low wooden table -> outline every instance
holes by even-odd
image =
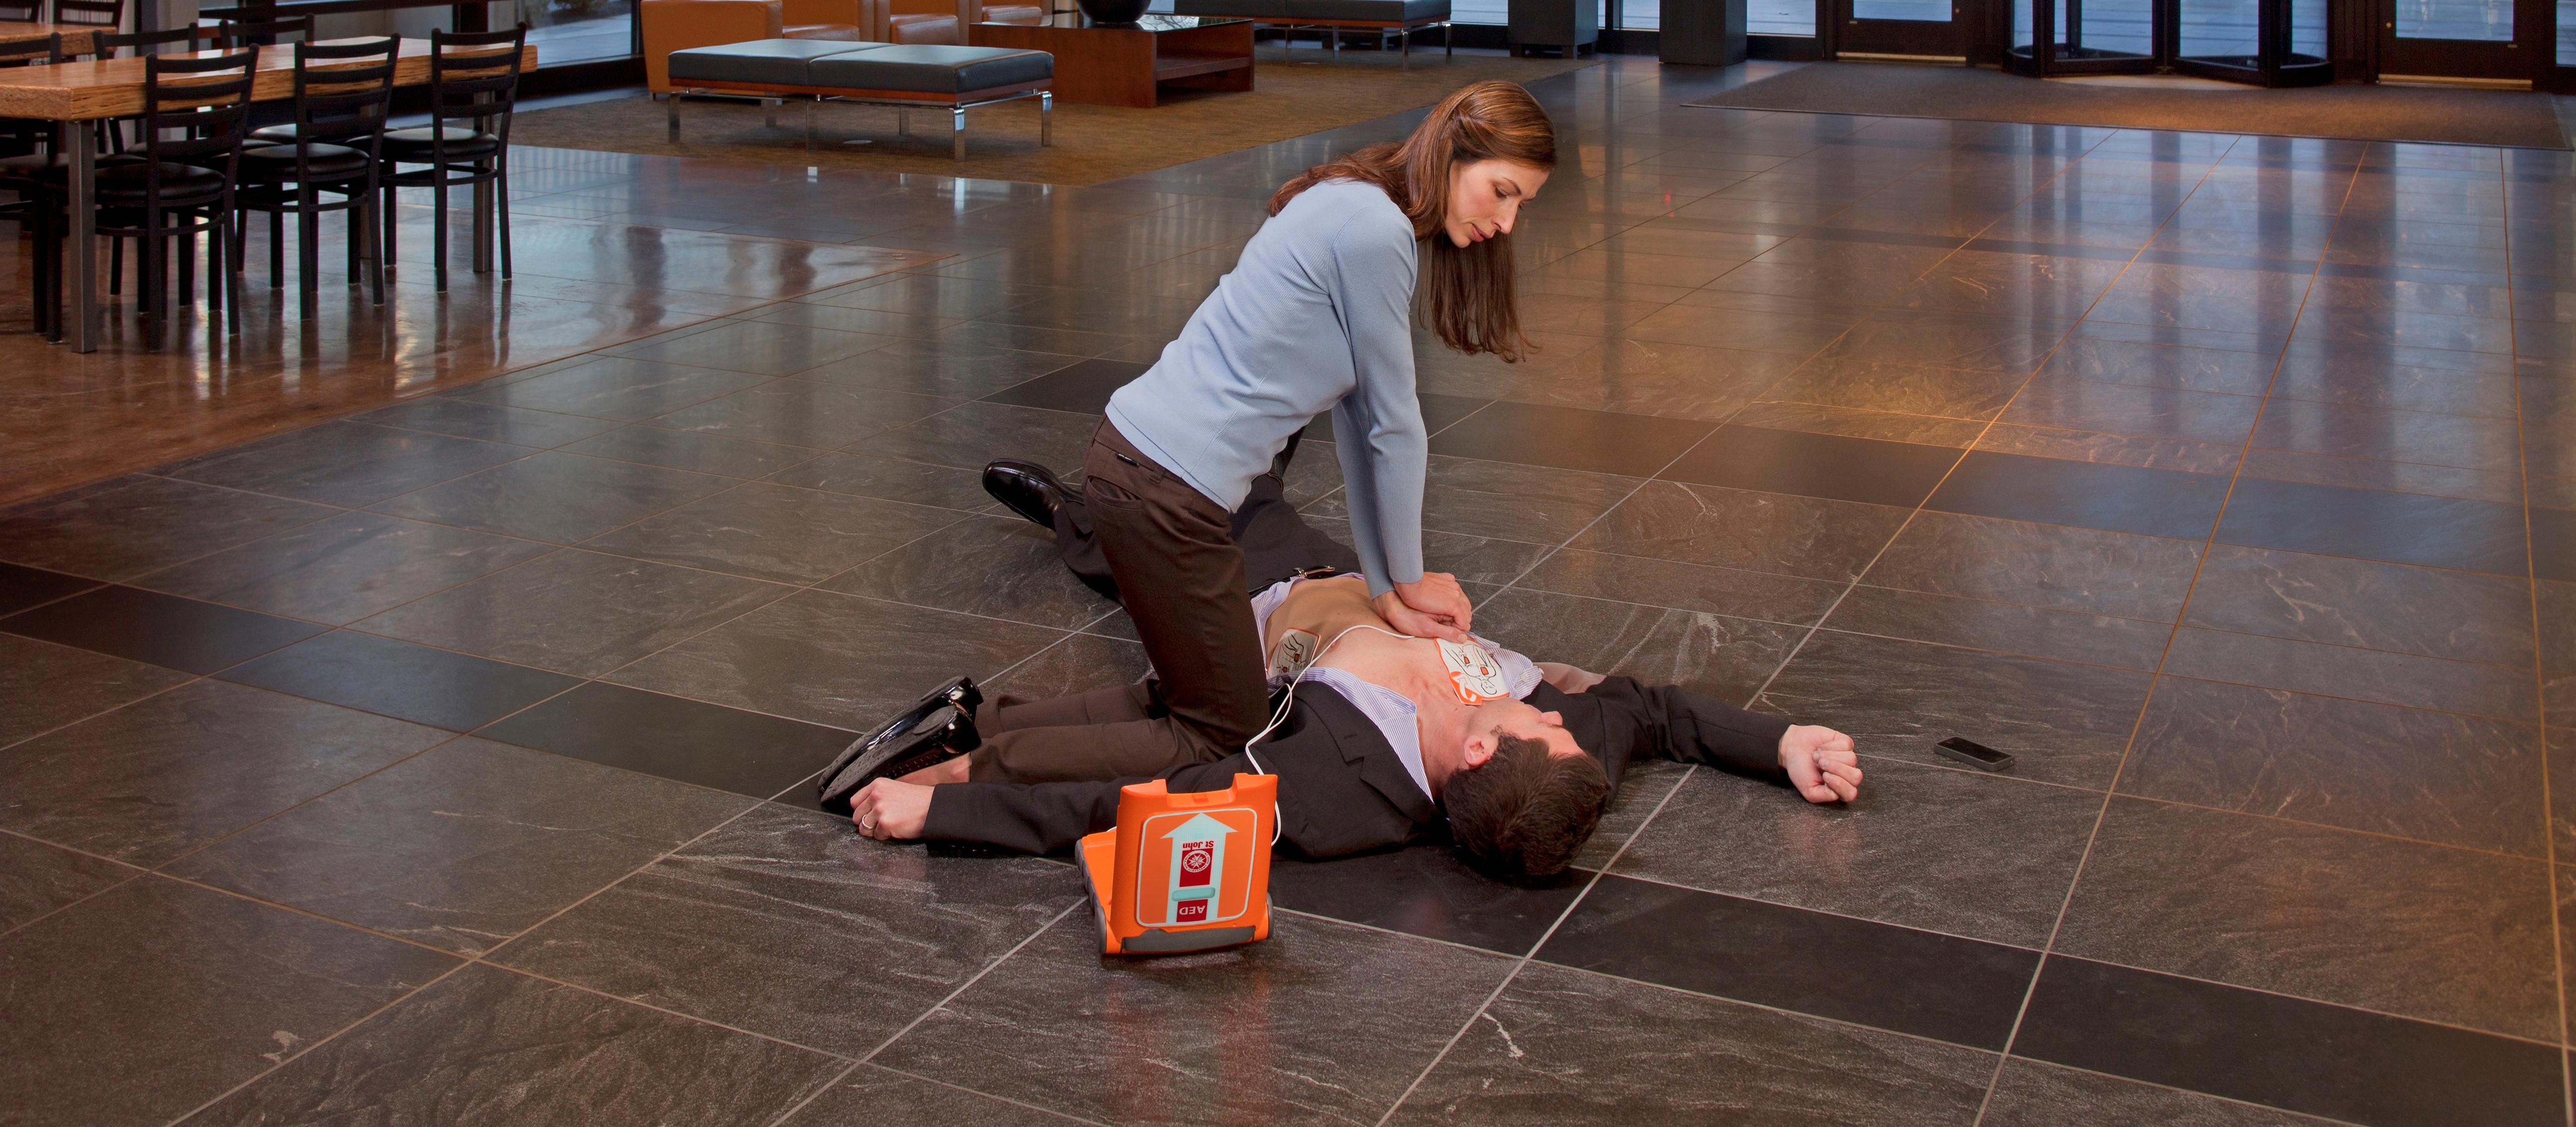
[[[1254,88],[1252,20],[1148,14],[1134,25],[1095,24],[1079,14],[1062,14],[1041,25],[978,23],[968,27],[969,45],[1040,50],[1055,56],[1054,93],[1058,99],[1079,103],[1151,108],[1159,104],[1159,87],[1167,85],[1198,89],[1246,91]]]
[[[0,21],[0,43],[14,44],[30,40],[44,40],[55,34],[62,34],[64,50],[75,53],[87,53],[91,48],[93,34],[108,29],[97,25],[36,23]]]
[[[70,150],[69,326],[66,336],[74,352],[95,352],[100,334],[95,223],[96,137],[80,122],[134,116],[143,112],[146,59],[130,57],[119,59],[0,69],[0,116],[52,120],[61,124]],[[261,50],[250,98],[255,101],[290,100],[294,95],[294,50],[291,46]],[[394,84],[417,87],[429,83],[432,43],[425,39],[402,39],[399,44]],[[482,217],[490,214],[488,182],[474,186],[476,219],[475,270],[488,270],[489,240]],[[533,45],[522,48],[522,73],[536,66],[537,50]]]

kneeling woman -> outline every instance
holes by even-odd
[[[1229,535],[1228,514],[1314,415],[1333,412],[1354,540],[1378,614],[1405,634],[1464,639],[1471,607],[1451,575],[1423,572],[1420,528],[1428,441],[1416,398],[1412,327],[1416,316],[1450,348],[1516,360],[1526,345],[1516,314],[1509,232],[1556,162],[1552,124],[1531,96],[1516,84],[1483,81],[1450,95],[1405,140],[1359,150],[1293,178],[1270,201],[1271,216],[1153,368],[1114,394],[1084,463],[1088,507],[1100,548],[1157,674],[1157,691],[1141,710],[1089,718],[1097,723],[999,733],[973,756],[975,780],[1017,782],[1144,776],[1237,753],[1266,720],[1265,661],[1249,605],[1244,557]],[[1037,472],[1016,483],[1015,507],[1045,511],[1058,484]]]

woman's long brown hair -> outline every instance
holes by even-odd
[[[1427,243],[1417,288],[1417,316],[1451,348],[1467,353],[1490,353],[1507,362],[1517,362],[1529,346],[1518,322],[1511,238],[1501,234],[1460,248],[1444,234],[1453,170],[1480,160],[1499,159],[1543,170],[1552,169],[1557,159],[1551,119],[1522,86],[1504,81],[1480,81],[1461,89],[1440,102],[1405,140],[1365,147],[1308,169],[1276,191],[1267,208],[1274,216],[1305,189],[1325,180],[1343,179],[1371,183],[1384,190],[1412,221],[1416,238]]]

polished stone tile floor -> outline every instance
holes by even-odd
[[[2576,177],[2566,153],[1679,109],[1758,70],[1670,72],[1626,58],[1538,85],[1567,135],[1567,162],[1517,235],[1539,355],[1516,367],[1423,350],[1431,558],[1472,586],[1486,631],[1540,656],[1672,683],[1853,732],[1869,762],[1865,798],[1831,810],[1733,776],[1657,763],[1635,773],[1577,871],[1535,888],[1486,882],[1436,848],[1277,869],[1275,937],[1238,951],[1104,962],[1068,866],[871,843],[802,802],[811,773],[860,727],[953,673],[1026,694],[1115,684],[1142,667],[1129,627],[976,489],[974,468],[1006,453],[1073,467],[1103,397],[1151,359],[1255,228],[1269,187],[1310,162],[1409,125],[1404,116],[1091,188],[864,177],[528,151],[518,207],[563,229],[551,278],[637,271],[680,234],[803,224],[813,240],[688,260],[697,272],[906,252],[911,265],[836,285],[664,274],[653,285],[740,298],[619,343],[0,509],[0,1081],[14,1122],[1069,1122],[2566,1124],[2573,801],[2565,745],[2576,703]],[[1327,523],[1343,510],[1320,422],[1291,493]],[[1931,751],[1954,734],[2014,753],[2008,772],[1968,772]]]

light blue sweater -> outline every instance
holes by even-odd
[[[1374,595],[1422,577],[1420,524],[1428,441],[1416,396],[1411,316],[1418,252],[1410,220],[1380,188],[1359,182],[1331,181],[1311,186],[1265,223],[1153,367],[1111,396],[1107,417],[1132,443],[1230,512],[1243,502],[1253,477],[1266,471],[1289,437],[1327,408],[1333,411],[1355,547]]]

